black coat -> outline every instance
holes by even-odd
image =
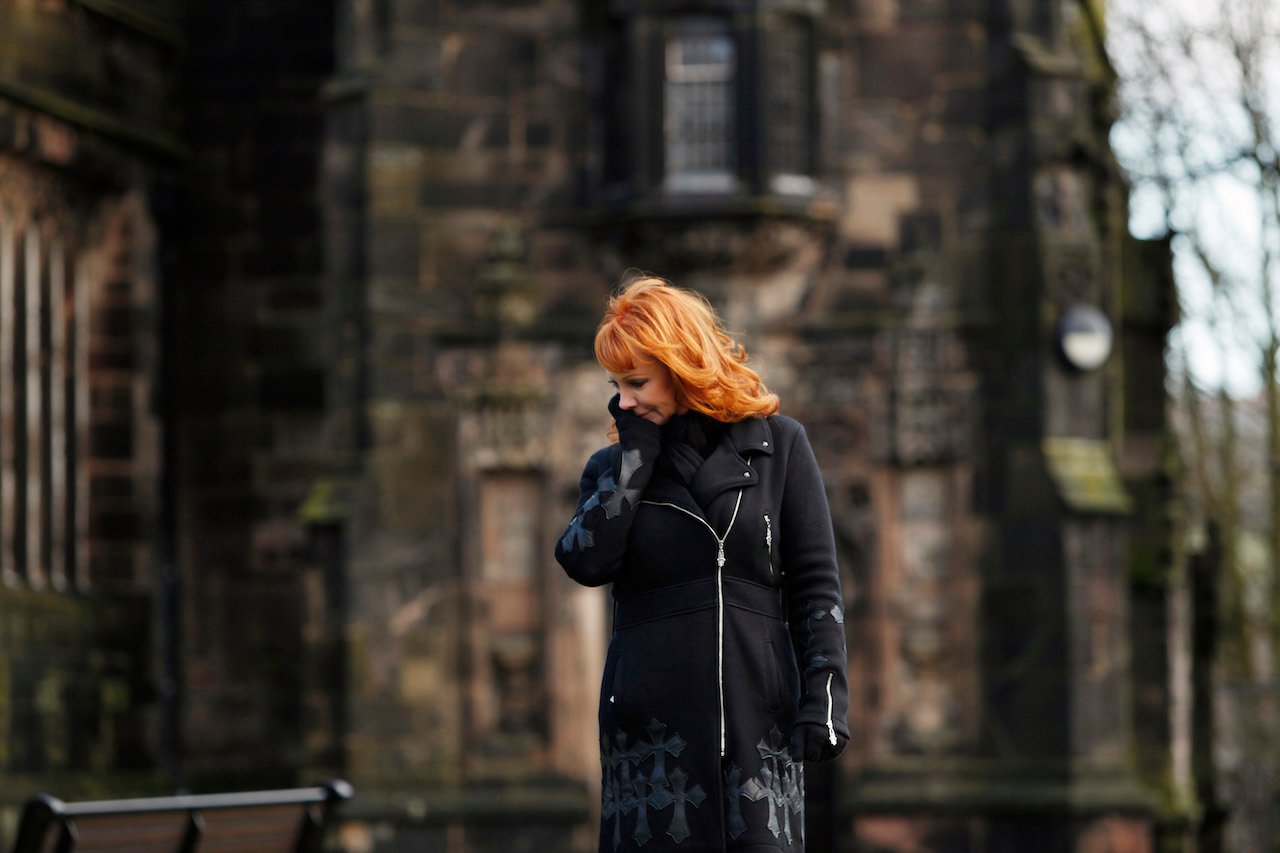
[[[590,587],[613,582],[614,628],[602,680],[599,715],[603,781],[600,851],[803,851],[803,766],[790,756],[793,730],[830,740],[834,751],[847,742],[848,689],[842,603],[830,515],[821,476],[802,425],[778,415],[730,424],[686,486],[657,461],[660,444],[649,435],[601,449],[590,458],[581,477],[578,512],[557,544],[556,556],[571,578]]]

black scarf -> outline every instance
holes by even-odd
[[[698,470],[717,445],[724,433],[727,425],[708,416],[692,410],[684,414],[673,415],[663,426],[662,450],[658,460],[658,467],[687,488],[691,483]]]

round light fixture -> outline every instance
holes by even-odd
[[[1113,342],[1113,331],[1107,316],[1097,308],[1091,305],[1078,304],[1070,307],[1064,312],[1057,326],[1056,334],[1059,351],[1068,366],[1082,372],[1095,370],[1105,362],[1111,353]]]

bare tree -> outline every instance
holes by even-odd
[[[1172,344],[1174,385],[1188,502],[1221,532],[1221,726],[1227,756],[1222,765],[1224,794],[1236,806],[1227,846],[1241,850],[1275,850],[1277,830],[1274,803],[1280,784],[1280,733],[1276,727],[1280,649],[1280,43],[1280,4],[1272,0],[1167,0],[1109,0],[1109,52],[1119,77],[1121,117],[1112,136],[1114,147],[1134,186],[1133,205],[1137,230],[1172,239],[1182,319]]]
[[[1280,257],[1280,5],[1271,0],[1224,0],[1220,3],[1178,2],[1151,4],[1141,0],[1112,0],[1109,48],[1120,78],[1122,117],[1115,128],[1115,148],[1134,184],[1135,207],[1147,231],[1172,235],[1183,321],[1176,337],[1176,368],[1182,375],[1176,392],[1189,419],[1187,453],[1197,505],[1221,526],[1230,571],[1242,570],[1233,548],[1244,527],[1267,537],[1270,599],[1264,616],[1270,643],[1264,660],[1245,660],[1243,669],[1259,678],[1267,675],[1280,650],[1280,375]],[[1241,364],[1248,364],[1265,402],[1266,479],[1261,518],[1242,509],[1236,406]],[[1210,437],[1201,400],[1207,394],[1214,398],[1217,427]],[[1204,365],[1205,356],[1216,356],[1217,370]]]

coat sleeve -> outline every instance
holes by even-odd
[[[620,444],[600,449],[588,461],[580,479],[577,512],[556,544],[556,559],[572,579],[586,586],[598,586],[614,581],[621,572],[628,535],[640,498],[652,475],[660,446],[656,434],[636,437],[624,432]]]
[[[787,463],[781,510],[783,571],[787,574],[786,589],[793,646],[802,679],[802,697],[796,723],[822,724],[834,747],[838,738],[841,749],[849,736],[847,713],[849,701],[843,605],[831,517],[823,481],[806,434],[801,426],[794,434]]]

